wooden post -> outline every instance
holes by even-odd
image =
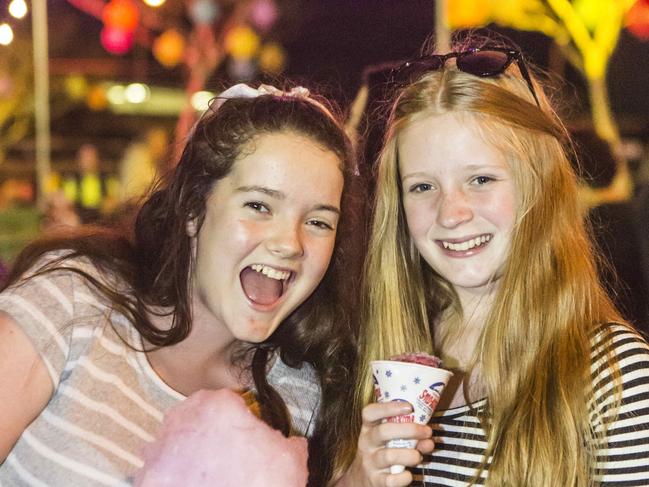
[[[51,145],[50,134],[50,125],[48,47],[47,5],[46,0],[32,0],[32,26],[34,70],[34,101],[35,123],[36,167],[37,191],[37,207],[43,211],[46,203],[46,197],[45,193],[50,175],[50,149]]]

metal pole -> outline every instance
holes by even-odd
[[[451,47],[451,35],[447,20],[447,2],[452,0],[435,0],[435,38],[436,36],[435,48],[437,52],[445,53],[450,51]]]
[[[47,10],[47,0],[32,0],[32,28],[34,71],[34,100],[35,122],[36,168],[37,190],[37,205],[41,210],[45,208],[45,192],[50,173],[50,149],[51,145],[50,134],[49,76],[49,70]]]

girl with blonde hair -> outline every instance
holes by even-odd
[[[620,316],[598,281],[595,257],[577,200],[577,181],[567,157],[570,145],[564,128],[518,50],[469,41],[448,54],[425,56],[394,69],[393,82],[399,84],[377,169],[375,211],[365,278],[365,305],[353,423],[337,458],[338,486],[383,486],[428,485],[546,486],[649,485],[649,346]],[[429,425],[384,421],[388,417],[409,413],[411,406],[400,402],[373,404],[369,361],[412,351],[434,352],[454,374]],[[387,448],[387,441],[397,438],[418,438],[417,449]],[[389,465],[411,466],[404,473],[390,474]]]

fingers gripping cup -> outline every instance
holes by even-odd
[[[376,402],[403,401],[408,402],[412,407],[413,411],[409,414],[388,418],[387,422],[404,423],[412,422],[422,424],[428,423],[438,403],[443,390],[453,373],[438,367],[440,363],[439,358],[419,353],[399,356],[389,360],[372,361],[371,366],[374,384],[374,393]],[[388,442],[388,448],[415,448],[417,440],[413,439],[396,439]],[[392,474],[401,473],[405,467],[401,465],[394,465],[389,469]],[[424,365],[427,361],[431,365]]]

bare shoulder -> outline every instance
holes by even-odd
[[[4,460],[20,435],[40,412],[44,409],[53,392],[53,386],[45,365],[29,339],[14,320],[4,312],[0,311],[0,463]]]

